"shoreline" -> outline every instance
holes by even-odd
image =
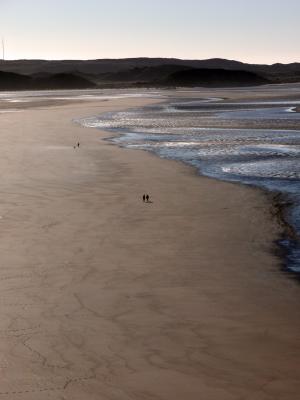
[[[188,166],[195,170],[197,176],[211,179],[219,181],[241,185],[244,187],[250,187],[260,191],[266,196],[270,203],[270,213],[276,220],[281,230],[280,237],[274,240],[275,246],[278,248],[273,251],[277,255],[279,254],[282,261],[282,265],[281,270],[292,275],[297,278],[299,278],[299,272],[293,269],[293,263],[289,261],[289,255],[292,256],[293,247],[297,246],[295,243],[299,242],[299,237],[295,228],[287,219],[287,212],[292,204],[288,199],[288,195],[280,192],[268,190],[267,188],[261,187],[251,183],[247,184],[240,181],[232,181],[216,177],[203,174],[198,168],[182,160],[176,160],[169,157],[160,157],[158,154],[151,150],[137,148],[134,150],[140,150],[159,158],[178,162],[183,165]],[[88,128],[96,129],[100,132],[107,132],[109,136],[102,139],[112,144],[124,149],[128,149],[126,145],[114,140],[126,136],[127,132],[123,132],[122,129],[112,128],[105,129],[103,128],[92,127],[81,125]],[[167,100],[160,100],[158,104],[164,104]],[[140,108],[142,109],[147,108],[147,104]],[[75,123],[81,124],[78,119]]]
[[[278,237],[270,241],[275,247],[273,253],[281,259],[281,270],[285,273],[295,277],[296,279],[300,279],[299,273],[288,268],[287,256],[289,255],[289,249],[287,245],[283,245],[283,242],[287,240],[294,241],[299,241],[299,238],[295,229],[288,221],[286,215],[291,203],[286,200],[286,196],[282,193],[273,192],[265,188],[251,184],[246,184],[240,181],[236,181],[234,182],[208,175],[202,174],[198,168],[187,163],[182,160],[177,160],[170,158],[163,158],[151,150],[141,149],[135,149],[132,151],[137,151],[144,152],[149,155],[162,160],[171,161],[177,163],[186,167],[191,168],[191,173],[199,177],[240,186],[246,188],[250,188],[257,191],[264,196],[265,196],[269,204],[270,214],[277,224],[280,231]],[[95,129],[102,133],[106,132],[110,135],[101,139],[113,146],[117,146],[122,149],[129,150],[133,150],[117,142],[113,142],[113,139],[121,137],[127,133],[117,132],[109,129],[105,130],[99,128],[83,127],[87,129]]]
[[[0,283],[2,312],[0,345],[4,375],[0,378],[1,390],[8,399],[14,399],[17,391],[26,400],[61,398],[73,400],[112,398],[117,400],[144,399],[237,400],[251,396],[258,400],[272,399],[277,396],[284,400],[296,399],[300,392],[298,365],[300,353],[298,346],[300,313],[294,306],[300,299],[299,286],[281,276],[279,259],[272,252],[273,245],[269,238],[280,234],[279,224],[272,218],[266,195],[254,188],[200,176],[194,168],[171,160],[164,160],[148,152],[122,148],[106,141],[107,132],[75,125],[71,119],[90,115],[97,109],[98,113],[139,106],[147,101],[139,98],[26,111],[15,115],[1,115],[0,142],[4,156],[0,161],[3,174],[0,182],[1,204],[1,256]],[[147,190],[154,203],[144,205],[140,197]],[[73,144],[80,141],[80,149],[73,149]]]

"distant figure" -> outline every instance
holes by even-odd
[[[149,195],[147,193],[146,197],[146,201],[149,202]]]
[[[77,146],[78,147],[80,147],[80,143],[78,141]]]
[[[143,197],[143,201],[144,203],[146,199],[146,195],[144,193]]]

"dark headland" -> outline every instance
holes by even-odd
[[[245,85],[256,85],[272,83],[300,82],[300,63],[264,65],[242,63],[237,61],[221,59],[199,60],[187,60],[164,58],[130,58],[128,59],[71,60],[14,60],[0,61],[0,90],[31,90],[54,89],[73,89],[121,87],[163,87],[188,86],[227,87]]]

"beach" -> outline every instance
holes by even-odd
[[[0,114],[1,177],[0,184],[1,241],[0,300],[0,396],[9,399],[40,399],[188,400],[297,400],[300,394],[299,347],[300,312],[298,308],[300,294],[298,282],[285,275],[275,242],[279,239],[283,228],[273,215],[268,196],[262,190],[199,176],[193,168],[174,161],[161,159],[147,152],[120,148],[104,140],[110,133],[82,127],[72,119],[158,102],[144,98],[124,98],[101,101],[57,104]],[[144,203],[141,196],[149,192],[151,203]]]

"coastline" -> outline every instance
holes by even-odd
[[[171,158],[161,158],[159,155],[152,151],[144,149],[135,149],[134,151],[144,152],[149,155],[163,160],[175,162],[191,169],[191,174],[195,173],[195,175],[201,178],[206,178],[221,182],[228,183],[256,190],[265,197],[269,205],[270,214],[274,219],[278,225],[279,232],[276,239],[270,240],[274,245],[274,249],[272,251],[281,261],[281,265],[280,270],[291,275],[300,280],[299,273],[290,268],[287,261],[290,251],[288,242],[292,244],[299,241],[299,237],[296,230],[288,220],[287,213],[292,204],[283,193],[272,191],[254,184],[247,184],[237,181],[233,182],[212,176],[205,175],[196,167],[187,163],[182,160],[175,160]],[[117,146],[122,149],[129,149],[124,145],[117,142],[113,142],[114,139],[118,139],[127,133],[117,132],[111,129],[105,130],[97,128],[84,127],[88,129],[96,129],[103,135],[106,131],[107,135],[101,139],[113,145]],[[75,122],[79,124],[81,124],[77,121]]]
[[[258,189],[266,195],[269,201],[272,214],[277,220],[282,232],[279,239],[275,241],[277,248],[275,252],[278,256],[279,253],[282,260],[282,271],[293,274],[295,277],[299,277],[299,237],[296,226],[289,220],[288,213],[292,210],[293,203],[289,197],[278,189],[268,189],[255,183],[248,183],[236,180],[234,183],[248,186]],[[197,176],[205,176],[209,178],[224,182],[229,182],[232,180],[204,173],[201,169],[186,161],[177,157],[168,156],[164,157],[156,153],[155,148],[144,149],[136,143],[136,149],[143,150],[160,158],[171,160],[175,160],[185,165],[189,165],[196,170]],[[131,130],[123,129],[121,125],[119,129],[114,127],[102,128],[110,135],[105,140],[112,142],[122,148],[127,148],[126,141],[126,137]],[[89,125],[89,117],[87,121],[83,120],[83,126],[96,128],[101,131],[100,127]],[[261,128],[256,122],[256,129],[271,129],[270,122],[266,128],[266,121]],[[210,121],[208,125],[213,124],[209,129],[217,128],[214,121]],[[292,128],[298,130],[297,124],[292,120]],[[229,125],[224,128],[224,122],[222,119],[222,129],[229,129]],[[147,113],[147,107],[143,107],[139,109]],[[239,129],[243,129],[241,126],[241,121],[238,120]],[[170,103],[161,100],[162,105]],[[110,120],[104,115],[104,120]],[[275,124],[278,126],[278,119]],[[80,124],[80,121],[75,121]],[[199,122],[202,124],[203,120]],[[123,143],[123,136],[125,139]],[[138,119],[136,122],[139,123]]]
[[[134,106],[149,102],[135,98],[101,103],[79,104],[39,110],[29,110],[19,115],[1,115],[1,143],[5,157],[0,163],[3,173],[0,187],[2,195],[2,217],[1,253],[4,267],[0,274],[3,310],[1,329],[5,333],[1,344],[5,373],[1,380],[1,391],[13,400],[16,391],[29,399],[57,398],[58,393],[66,399],[112,398],[117,399],[190,399],[233,400],[253,396],[258,400],[279,398],[288,400],[296,399],[300,392],[298,365],[300,353],[298,346],[299,312],[294,306],[300,297],[298,285],[280,275],[279,260],[273,253],[272,235],[275,241],[280,235],[281,228],[271,215],[270,206],[264,193],[257,189],[200,176],[194,168],[144,152],[122,148],[103,140],[108,134],[95,129],[83,128],[71,123],[72,118]],[[153,203],[144,206],[140,198],[144,191],[150,192]],[[73,144],[79,140],[81,148],[74,151]]]

